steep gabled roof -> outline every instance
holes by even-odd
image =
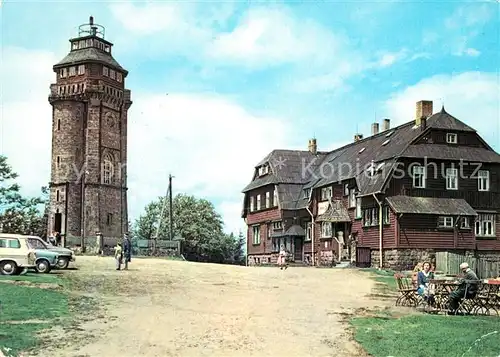
[[[427,120],[429,127],[433,128],[453,131],[476,132],[476,130],[469,126],[464,123],[458,119],[446,112],[443,106],[440,112],[434,114],[430,117]]]
[[[54,69],[64,66],[69,65],[73,65],[86,62],[97,62],[102,63],[119,70],[126,74],[128,73],[110,54],[103,51],[94,47],[88,47],[83,49],[73,50],[59,62],[55,66],[54,64]]]

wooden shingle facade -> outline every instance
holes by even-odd
[[[360,266],[372,265],[403,269],[425,259],[433,260],[435,252],[443,250],[461,252],[500,260],[500,156],[479,135],[474,129],[446,112],[444,108],[433,114],[433,102],[421,101],[416,104],[416,119],[391,129],[390,121],[385,119],[379,132],[379,123],[372,124],[372,135],[364,138],[359,134],[355,135],[354,142],[330,152],[318,152],[315,138],[310,140],[308,150],[274,150],[256,166],[253,179],[243,191],[245,195],[242,215],[247,225],[247,251],[249,264],[275,263],[281,245],[290,252],[292,260],[317,265],[327,265],[344,260],[355,262]]]

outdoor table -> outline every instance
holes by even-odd
[[[433,296],[433,303],[431,307],[438,311],[448,311],[448,302],[450,293],[453,291],[458,284],[455,280],[445,279],[430,279],[429,282],[429,287],[430,295]]]

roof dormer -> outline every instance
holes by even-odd
[[[259,177],[264,176],[270,173],[270,168],[268,163],[267,163],[263,165],[262,164],[259,168],[258,166],[258,175]]]

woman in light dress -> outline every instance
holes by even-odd
[[[288,266],[286,259],[287,255],[287,252],[284,246],[285,245],[281,245],[279,254],[278,259],[278,265],[282,271],[284,269],[286,270]]]
[[[418,272],[417,277],[417,293],[425,299],[428,303],[432,304],[434,300],[433,294],[432,287],[430,283],[430,280],[434,279],[434,274],[431,270],[431,264],[428,262],[424,262],[422,270]]]

